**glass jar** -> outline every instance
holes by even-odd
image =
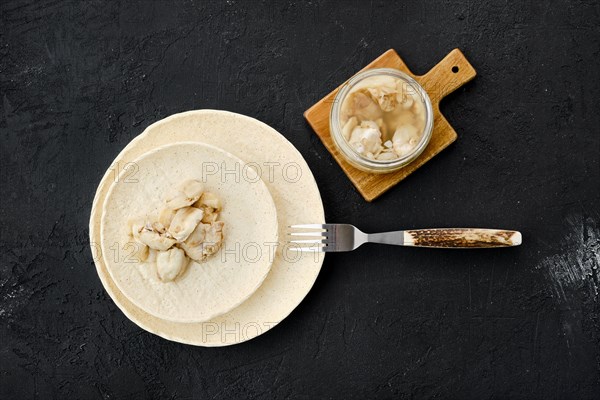
[[[387,68],[378,68],[364,71],[357,74],[348,81],[337,93],[330,114],[330,132],[337,147],[346,160],[355,167],[364,171],[375,173],[387,173],[395,171],[405,166],[414,160],[424,151],[430,140],[433,127],[433,111],[430,99],[424,88],[411,77],[399,70]],[[381,160],[370,158],[358,152],[344,137],[341,119],[341,111],[346,98],[359,83],[369,77],[390,76],[401,81],[403,85],[412,90],[415,97],[424,103],[424,127],[420,133],[420,139],[409,153],[390,160]]]

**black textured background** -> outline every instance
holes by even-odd
[[[513,2],[505,1],[317,2],[233,1],[211,4],[192,1],[5,1],[0,2],[0,138],[1,144],[0,399],[84,398],[327,398],[600,399],[599,201],[600,197],[600,8],[597,2]],[[354,253],[328,255],[314,289],[290,317],[265,335],[241,345],[214,350],[175,344],[145,332],[126,319],[103,290],[89,252],[87,226],[92,199],[99,180],[119,151],[149,124],[173,113],[202,108],[224,109],[252,116],[276,128],[298,148],[311,166],[322,194],[328,221],[350,222],[368,231],[441,226],[490,226],[522,230],[525,244],[519,248],[494,251],[443,251],[367,246]],[[457,142],[373,204],[364,203],[303,119],[302,111],[388,48],[395,48],[415,73],[424,73],[455,47],[460,47],[478,72],[477,78],[444,101],[441,108],[460,136]]]

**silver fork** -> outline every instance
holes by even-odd
[[[405,246],[440,248],[491,248],[517,246],[522,243],[521,232],[509,230],[473,228],[439,228],[397,231],[381,233],[365,233],[350,224],[305,224],[290,226],[291,230],[288,234],[288,249],[296,251],[329,252],[338,252],[351,251],[368,242]]]

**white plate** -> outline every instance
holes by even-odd
[[[273,198],[277,211],[280,238],[285,238],[286,227],[293,224],[312,223],[324,223],[324,212],[319,192],[311,172],[301,155],[285,138],[272,128],[254,119],[230,112],[211,110],[200,110],[173,115],[150,126],[121,152],[100,183],[93,203],[90,221],[90,240],[98,275],[110,296],[129,319],[146,330],[173,341],[202,346],[221,346],[239,343],[260,335],[279,323],[302,301],[314,283],[323,262],[323,255],[318,253],[298,254],[286,251],[285,246],[280,246],[268,275],[257,291],[238,307],[221,316],[202,323],[180,323],[164,320],[148,314],[128,300],[114,283],[102,259],[99,247],[100,239],[100,223],[103,203],[116,171],[146,152],[163,145],[181,141],[195,141],[215,145],[251,164],[259,171]]]
[[[133,161],[130,168],[125,169],[111,186],[105,199],[101,223],[101,247],[104,263],[120,291],[137,306],[155,317],[176,322],[203,322],[228,312],[239,305],[256,291],[269,272],[278,240],[278,229],[275,205],[269,191],[258,174],[240,159],[214,146],[196,142],[177,142],[149,151]],[[189,179],[201,181],[205,190],[217,194],[224,206],[219,216],[225,224],[225,239],[220,252],[201,263],[191,262],[181,276],[173,282],[162,282],[158,277],[155,262],[139,262],[132,254],[136,250],[127,221],[137,217],[156,218],[165,205],[164,199],[183,181]]]

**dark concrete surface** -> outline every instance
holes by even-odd
[[[594,1],[328,2],[64,1],[5,0],[0,3],[0,132],[1,150],[0,347],[0,399],[287,398],[600,399],[599,205],[600,201],[600,6]],[[224,109],[252,116],[276,128],[300,150],[315,174],[329,221],[350,222],[368,231],[441,226],[501,227],[523,231],[523,247],[496,251],[442,251],[366,246],[354,253],[328,255],[318,281],[304,302],[282,324],[255,340],[230,348],[206,349],[172,343],[139,329],[119,311],[100,285],[89,250],[87,226],[92,199],[99,180],[119,151],[149,124],[173,113],[202,108]],[[456,46],[461,48],[478,72],[477,78],[444,101],[441,108],[460,136],[457,142],[372,205],[363,201],[302,118],[302,111],[386,49],[394,47],[416,73],[424,73]]]

